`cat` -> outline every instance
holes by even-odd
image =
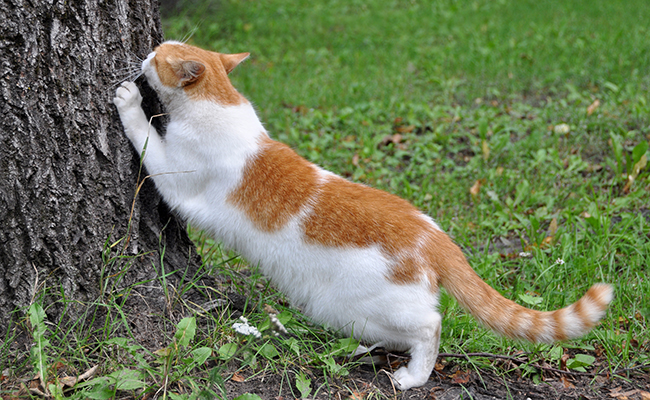
[[[134,82],[124,82],[117,90],[114,100],[127,136],[139,154],[144,153],[144,164],[165,201],[184,218],[241,254],[253,265],[259,265],[262,272],[299,307],[316,321],[328,324],[369,343],[376,343],[390,349],[410,351],[411,361],[391,375],[397,387],[403,390],[423,385],[429,378],[437,358],[441,329],[441,316],[437,311],[440,286],[444,287],[459,303],[482,323],[497,333],[508,337],[547,343],[578,337],[589,331],[602,317],[613,297],[613,288],[606,284],[594,284],[580,300],[565,308],[550,312],[530,310],[507,299],[480,279],[468,263],[461,251],[433,220],[399,197],[361,184],[350,182],[307,161],[287,146],[270,138],[250,102],[233,87],[227,75],[250,54],[220,54],[175,41],[167,41],[158,46],[142,63],[142,72],[168,112],[169,120],[163,139],[151,126],[141,107],[142,98]]]

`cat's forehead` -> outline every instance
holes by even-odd
[[[203,49],[180,42],[176,41],[166,41],[161,44],[154,49],[155,55],[168,56],[175,56],[181,58],[207,56],[215,53]]]

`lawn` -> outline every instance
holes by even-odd
[[[327,1],[225,1],[193,5],[163,20],[166,37],[221,52],[251,52],[251,57],[230,75],[235,87],[254,103],[271,136],[294,147],[305,158],[347,178],[402,196],[430,215],[461,246],[477,273],[505,296],[531,308],[545,311],[566,306],[579,298],[595,282],[613,283],[617,296],[602,323],[582,339],[551,345],[534,345],[500,338],[483,328],[444,293],[442,299],[443,324],[440,369],[421,396],[426,398],[435,385],[486,385],[481,376],[496,376],[504,387],[521,379],[533,388],[575,385],[597,398],[619,385],[640,397],[650,362],[650,281],[647,274],[650,261],[650,168],[647,164],[650,135],[650,10],[645,1],[580,0],[556,3],[541,1]],[[128,338],[106,336],[101,344],[116,350],[95,361],[108,375],[78,393],[96,398],[161,395],[176,399],[235,397],[251,391],[261,396],[382,398],[394,395],[385,374],[344,356],[358,344],[325,327],[312,324],[245,261],[198,232],[191,230],[208,272],[223,277],[217,290],[230,298],[230,308],[220,305],[213,313],[182,320],[172,344],[155,353]],[[37,349],[47,334],[36,307],[32,314]],[[276,315],[290,333],[276,338],[269,314]],[[52,342],[56,358],[80,358]],[[262,337],[239,334],[233,325],[258,329]],[[467,353],[485,353],[467,360],[453,356]],[[490,355],[514,357],[505,363]],[[597,373],[608,373],[606,383]],[[392,357],[393,366],[404,360]]]
[[[614,370],[649,363],[648,304],[650,285],[646,276],[650,257],[648,195],[650,181],[646,164],[649,138],[650,41],[646,40],[650,10],[643,2],[577,1],[551,5],[544,2],[475,1],[467,4],[454,1],[330,2],[276,2],[223,2],[217,7],[199,8],[164,21],[167,38],[180,38],[193,31],[189,43],[222,52],[251,52],[251,59],[230,75],[236,87],[254,103],[272,136],[298,150],[304,157],[350,179],[377,187],[404,197],[436,219],[464,249],[474,267],[483,278],[508,297],[535,309],[554,309],[574,302],[594,282],[610,282],[616,286],[616,299],[602,325],[583,339],[555,346],[537,346],[500,339],[480,327],[448,297],[443,297],[443,353],[484,352],[503,354],[523,350],[559,367],[562,354],[583,353],[597,355],[593,365],[568,364],[595,371],[595,364]],[[271,368],[281,368],[289,385],[305,365],[295,366],[273,359]],[[267,301],[253,290],[252,313]],[[527,371],[518,371],[538,383],[541,371]],[[494,365],[493,360],[479,360],[474,365]],[[241,337],[224,340],[241,344]]]

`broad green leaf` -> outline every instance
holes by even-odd
[[[518,297],[525,303],[529,305],[537,305],[544,301],[542,297],[534,296],[527,294],[519,294]]]
[[[238,348],[237,344],[233,343],[228,343],[223,345],[218,349],[219,357],[224,360],[227,360],[233,357],[236,352]]]
[[[586,366],[592,365],[595,361],[595,357],[585,354],[576,354],[575,357],[576,360],[582,363]]]
[[[64,400],[63,385],[60,386],[55,384],[48,384],[48,388],[51,395],[56,400]]]
[[[166,348],[162,348],[153,352],[156,355],[160,357],[166,357],[170,355],[172,351],[169,347],[164,347]]]
[[[289,349],[297,355],[300,356],[300,346],[298,340],[293,337],[288,339],[284,342],[289,348]]]
[[[196,319],[193,317],[188,317],[182,319],[177,326],[177,330],[175,334],[175,339],[178,344],[182,346],[187,347],[192,339],[194,338],[196,329]]]
[[[115,371],[108,376],[115,380],[115,389],[120,390],[132,390],[139,389],[145,387],[145,383],[141,381],[142,375],[139,371],[128,369],[121,369],[123,370]]]
[[[109,385],[96,385],[92,390],[84,392],[84,395],[89,398],[97,400],[104,400],[109,399],[114,397],[116,393],[116,390],[111,388]]]
[[[45,348],[49,346],[49,341],[43,337],[47,329],[44,323],[45,313],[41,305],[34,303],[29,307],[28,312],[29,318],[33,331],[33,337],[36,345],[31,349],[32,361],[35,367],[36,372],[43,382],[47,382],[47,356]]]
[[[556,361],[560,360],[563,354],[563,349],[561,346],[555,345],[549,352],[549,358],[554,361]]]
[[[636,165],[641,159],[641,157],[645,155],[648,149],[648,142],[645,140],[641,140],[639,144],[638,144],[634,147],[632,152],[633,156],[633,161]]]
[[[575,357],[567,361],[567,368],[579,371],[584,372],[586,371],[584,367],[592,365],[595,360],[596,359],[592,356],[584,354],[577,354]]]
[[[516,196],[514,201],[513,206],[515,206],[521,203],[524,199],[528,197],[530,193],[530,186],[529,182],[525,179],[523,179],[516,187]]]
[[[262,400],[258,395],[249,393],[245,393],[233,399],[234,400]]]
[[[186,394],[177,394],[172,392],[168,392],[168,394],[171,400],[183,400],[188,399],[188,395]]]
[[[293,319],[293,316],[291,312],[287,311],[284,311],[276,315],[278,319],[283,325],[287,326],[286,325]]]
[[[265,357],[265,358],[270,359],[277,357],[279,354],[277,350],[274,345],[270,343],[265,343],[260,350],[260,354]]]
[[[115,344],[116,345],[124,348],[128,345],[129,339],[120,337],[116,338],[113,338],[106,341],[104,343],[107,345]]]
[[[201,365],[206,362],[206,361],[212,354],[212,349],[207,347],[202,347],[196,349],[191,352],[193,360],[193,362],[199,365]]]
[[[343,353],[347,354],[351,354],[357,349],[359,345],[359,341],[353,338],[343,338],[338,340],[337,346]]]
[[[311,387],[311,381],[302,371],[296,375],[295,383],[297,388],[300,392],[303,399],[308,397],[311,393],[312,388]]]
[[[31,323],[34,335],[42,335],[46,332],[46,327],[44,323],[45,313],[41,305],[35,303],[30,306],[28,311],[30,322]]]

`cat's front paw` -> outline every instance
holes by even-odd
[[[142,101],[142,97],[137,86],[132,82],[125,82],[120,85],[116,91],[116,94],[113,102],[121,113],[131,109],[139,109]]]

